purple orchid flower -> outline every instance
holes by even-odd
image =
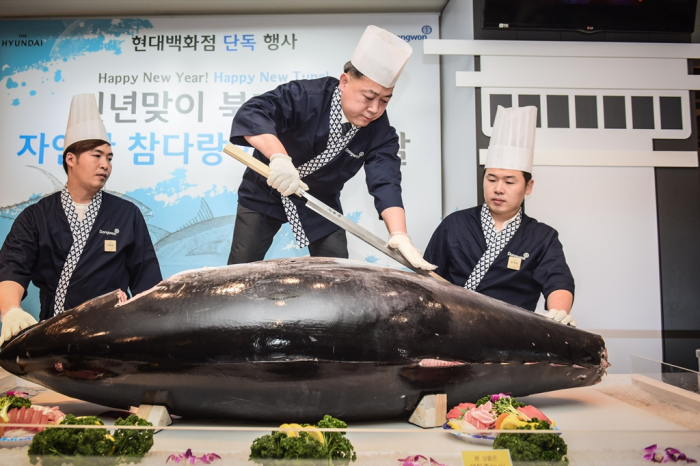
[[[409,456],[403,459],[397,459],[402,462],[402,466],[426,466],[428,463],[432,466],[448,466],[442,463],[438,463],[437,461],[432,458],[427,458],[421,455],[416,455],[412,456]]]
[[[411,456],[410,455],[403,459],[398,459],[398,461],[402,462],[402,466],[422,466],[420,461],[421,459],[427,461],[427,458],[421,455],[417,455]]]
[[[211,464],[214,460],[221,459],[221,457],[214,453],[205,454],[199,457],[193,454],[191,449],[187,449],[185,453],[177,454],[172,454],[167,458],[166,463],[172,460],[176,463],[180,463],[182,461],[189,461],[189,464],[194,465],[197,461],[201,461],[205,464]]]
[[[665,449],[666,456],[670,461],[675,462],[685,461],[686,464],[693,463],[697,463],[697,461],[691,458],[688,458],[685,454],[678,450],[670,447]]]
[[[220,456],[214,453],[208,453],[210,454],[206,454],[199,458],[202,462],[206,464],[210,464],[215,460],[219,459],[220,461],[221,457]]]
[[[666,448],[665,451],[667,458],[672,462],[677,462],[680,458],[681,454],[683,457],[683,459],[685,459],[685,455],[681,452],[678,450],[674,448]]]
[[[490,401],[493,403],[494,403],[500,399],[503,398],[510,398],[509,394],[499,393],[497,394],[493,394],[491,397]]]
[[[644,459],[655,463],[680,462],[685,462],[686,464],[697,463],[697,461],[691,458],[689,458],[679,450],[671,447],[665,449],[662,453],[657,451],[658,449],[656,443],[644,449],[645,452]]]
[[[655,463],[666,463],[667,461],[666,457],[657,452],[657,445],[655,444],[644,449],[645,452],[644,459]]]

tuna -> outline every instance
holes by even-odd
[[[71,397],[115,408],[152,404],[164,404],[172,414],[201,418],[222,418],[293,422],[314,421],[327,414],[349,420],[368,420],[400,417],[413,410],[424,394],[446,393],[449,405],[471,401],[492,393],[511,393],[515,396],[598,384],[608,365],[602,337],[554,322],[539,315],[447,283],[413,273],[340,259],[298,258],[188,271],[173,276],[120,305],[117,292],[104,295],[27,329],[2,347],[0,365],[11,373]]]

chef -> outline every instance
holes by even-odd
[[[574,280],[565,259],[563,249],[556,230],[524,214],[522,208],[524,197],[533,191],[532,171],[537,111],[537,107],[505,108],[498,106],[487,155],[483,183],[484,205],[452,213],[443,220],[431,238],[424,256],[426,260],[437,265],[436,273],[452,283],[534,312],[541,293],[546,298],[547,317],[567,324],[576,326],[570,314],[574,295]]]
[[[158,262],[143,216],[134,204],[102,191],[111,173],[113,152],[93,94],[82,94],[73,96],[64,143],[63,165],[67,175],[67,184],[63,189],[26,208],[16,219],[0,251],[0,310],[2,314],[2,330],[0,344],[8,340],[22,329],[36,323],[35,318],[20,307],[30,281],[40,290],[40,320],[46,319],[103,294],[117,290],[137,294],[152,287],[162,280]]]
[[[401,179],[398,136],[390,123],[385,110],[392,96],[395,85],[412,51],[408,44],[393,34],[375,26],[368,26],[339,79],[328,77],[312,80],[291,81],[246,102],[238,111],[233,121],[230,141],[235,144],[255,147],[254,156],[271,167],[268,180],[247,168],[238,191],[239,197],[229,264],[245,263],[262,260],[283,223],[289,222],[299,247],[309,246],[310,256],[348,257],[347,240],[344,230],[305,207],[305,200],[293,194],[300,187],[341,213],[340,194],[345,183],[364,167],[369,192],[374,198],[375,207],[390,233],[389,247],[398,249],[414,267],[432,271],[434,266],[425,262],[408,235],[401,195]]]

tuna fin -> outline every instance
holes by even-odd
[[[205,244],[192,250],[185,254],[187,256],[192,256],[214,254],[222,254],[227,253],[230,248],[230,240],[226,239],[221,239],[217,241],[213,241]]]
[[[212,212],[205,200],[202,197],[200,208],[198,214],[188,222],[178,229],[178,231],[199,223],[209,220],[213,219],[214,217]]]
[[[130,202],[138,207],[145,219],[147,221],[151,219],[153,215],[152,211],[149,207],[137,200],[123,193],[113,191],[109,191],[105,190],[106,192],[115,196],[121,198]]]
[[[30,165],[26,165],[27,167],[35,169],[40,171],[50,180],[53,185],[54,189],[53,193],[54,192],[62,190],[65,184],[65,183],[60,182],[58,179],[48,172],[38,167]]]
[[[155,239],[154,244],[171,234],[172,233],[168,231],[159,227],[150,224],[146,224],[149,232]]]

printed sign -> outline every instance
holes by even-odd
[[[512,466],[509,450],[505,449],[506,450],[469,451],[463,451],[462,454],[463,466]]]

